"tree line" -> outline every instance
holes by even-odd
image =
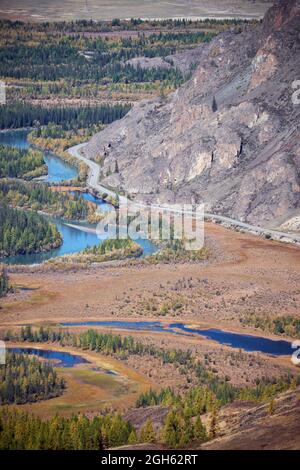
[[[159,392],[151,390],[141,394],[136,403],[137,407],[142,407],[156,405],[170,405],[188,409],[190,414],[194,416],[203,414],[230,403],[236,400],[245,400],[257,402],[266,402],[273,398],[277,395],[289,389],[293,389],[300,384],[300,378],[289,373],[285,374],[280,377],[276,377],[272,378],[264,377],[257,379],[255,384],[242,387],[237,387],[218,377],[213,374],[200,363],[192,361],[187,369],[181,371],[186,374],[192,370],[197,373],[198,385],[192,388],[186,393],[182,395],[177,393],[169,387],[161,389]]]
[[[186,18],[181,18],[175,19],[169,18],[161,20],[150,19],[132,18],[127,20],[123,19],[115,18],[110,21],[89,19],[91,20],[80,19],[73,21],[46,22],[33,23],[16,20],[0,19],[0,29],[11,29],[24,32],[59,32],[63,33],[90,32],[107,32],[129,30],[140,30],[142,35],[144,30],[156,28],[160,31],[165,28],[169,29],[182,30],[207,28],[213,25],[227,25],[231,26],[252,23],[256,23],[258,20],[251,20],[235,18],[229,19],[214,19],[210,18],[193,20]]]
[[[86,80],[95,81],[104,84],[109,82],[116,83],[138,83],[158,81],[163,81],[167,80],[175,86],[178,86],[183,83],[184,77],[182,73],[179,69],[154,68],[143,69],[140,67],[135,67],[129,64],[125,65],[118,61],[101,66],[98,55],[98,62],[94,64],[90,62],[82,63],[73,61],[69,64],[62,63],[58,64],[46,64],[34,67],[20,61],[19,67],[16,62],[11,64],[5,62],[0,65],[0,74],[5,77],[12,77],[18,79],[25,78],[35,80],[57,80],[64,79],[69,80],[75,79],[83,81]],[[102,56],[101,62],[105,63],[108,60]],[[168,55],[171,51],[169,48],[164,55]],[[146,55],[150,56],[150,52]]]
[[[90,419],[83,415],[74,415],[68,418],[57,415],[48,420],[42,420],[38,417],[19,410],[4,406],[0,408],[0,450],[7,450],[101,450],[104,448],[124,445],[128,443],[129,437],[133,429],[132,425],[123,419],[121,415],[112,413]]]
[[[210,436],[202,422],[200,416],[193,420],[178,410],[171,410],[167,415],[161,433],[155,431],[152,421],[148,418],[138,434],[132,425],[119,414],[111,413],[90,419],[83,415],[74,415],[69,418],[65,418],[58,415],[48,420],[42,420],[38,417],[18,410],[3,406],[0,410],[0,450],[99,450],[128,444],[162,442],[172,448],[184,447],[194,440],[198,443],[207,441]]]
[[[134,257],[138,257],[142,255],[143,249],[136,243],[130,239],[118,239],[108,239],[104,240],[98,245],[84,249],[82,253],[85,255],[90,255],[96,259],[98,258],[99,260],[103,259],[107,260],[120,259]]]
[[[11,178],[32,178],[43,174],[47,174],[47,168],[44,161],[43,154],[39,151],[31,149],[21,149],[3,145],[0,145],[0,178],[8,177]]]
[[[161,434],[161,441],[170,448],[183,448],[192,443],[192,441],[196,441],[198,445],[208,440],[213,437],[213,429],[211,425],[209,432],[203,424],[200,415],[193,417],[189,415],[181,408],[172,408],[165,418]]]
[[[109,124],[118,119],[121,119],[129,110],[131,106],[118,104],[114,105],[88,106],[76,107],[51,107],[47,108],[40,106],[34,106],[26,103],[16,102],[5,106],[1,109],[0,118],[0,128],[4,129],[39,126],[51,123],[61,125],[64,130],[73,130],[88,127],[94,124]]]
[[[23,404],[29,402],[34,402],[51,398],[61,395],[65,387],[65,383],[63,379],[58,378],[57,374],[50,363],[42,362],[36,358],[30,357],[26,354],[18,354],[8,351],[6,354],[6,363],[0,367],[0,405],[15,403],[16,404]]]
[[[300,336],[300,319],[296,317],[291,315],[285,316],[277,316],[273,317],[268,315],[261,316],[251,312],[240,319],[241,324],[250,325],[260,329],[264,331],[268,331],[277,335],[282,335],[284,334],[292,337],[299,338]]]
[[[46,251],[59,246],[62,242],[61,236],[55,225],[48,222],[45,218],[38,214],[33,212],[27,212],[11,208],[7,205],[1,202],[0,207],[0,257],[2,257]]]
[[[103,84],[110,80],[114,83],[123,82],[147,82],[166,79],[179,82],[183,80],[183,75],[179,70],[158,68],[138,70],[134,67],[124,64],[124,61],[137,56],[145,56],[150,57],[165,56],[177,52],[174,46],[163,46],[147,48],[138,47],[131,51],[125,48],[118,51],[102,52],[95,52],[87,58],[78,50],[64,39],[61,44],[39,44],[35,46],[29,46],[22,44],[10,45],[0,48],[0,75],[4,77],[11,77],[17,79],[25,78],[34,80],[53,81],[61,79],[79,80],[83,81],[88,80],[96,81]]]
[[[53,191],[46,184],[32,183],[34,182],[26,183],[12,180],[2,180],[0,183],[0,198],[4,204],[10,205],[16,208],[20,208],[31,209],[36,211],[41,210],[47,212],[52,215],[59,216],[71,220],[87,219],[90,214],[95,212],[91,204],[86,201],[78,193],[72,194]]]
[[[9,290],[9,283],[8,276],[6,270],[4,266],[0,265],[0,297],[2,297],[6,295],[6,294]]]
[[[155,357],[161,360],[162,364],[174,364],[183,375],[189,376],[195,374],[198,384],[185,398],[196,415],[216,406],[220,407],[237,400],[250,400],[258,402],[267,401],[275,395],[300,384],[300,378],[288,373],[278,378],[270,378],[264,377],[257,380],[255,385],[243,387],[238,387],[229,383],[227,379],[218,376],[188,351],[183,351],[179,349],[162,349],[150,344],[145,344],[135,339],[131,336],[122,336],[110,333],[102,333],[91,329],[80,333],[75,333],[64,330],[54,330],[47,328],[34,329],[29,325],[21,328],[20,332],[5,332],[4,340],[13,340],[33,342],[55,342],[63,346],[69,346],[92,350],[103,354],[112,355],[120,359],[125,359],[130,355],[136,355],[141,356],[146,355]],[[137,402],[138,406],[148,406],[152,404],[165,404],[182,405],[182,397],[169,390],[159,392],[151,391],[141,395]]]
[[[178,32],[154,33],[149,36],[141,35],[137,37],[117,38],[90,37],[77,34],[59,36],[51,35],[40,36],[38,41],[32,41],[30,34],[25,34],[21,41],[17,35],[18,41],[12,36],[5,46],[0,47],[0,74],[5,77],[12,77],[17,79],[28,78],[35,80],[53,81],[61,79],[80,80],[88,80],[99,81],[103,84],[110,80],[116,83],[121,81],[140,82],[148,82],[153,80],[153,72],[156,80],[160,80],[161,69],[145,70],[142,76],[133,69],[124,67],[126,61],[135,57],[164,57],[201,43],[210,41],[215,34],[211,32],[185,30],[184,32]],[[164,74],[171,80],[175,77],[172,70],[164,70]],[[175,71],[177,79],[184,79],[179,71]]]
[[[138,434],[134,428],[127,425],[122,441],[109,438],[101,427],[102,444],[108,447],[128,443],[132,444],[138,442],[161,442],[172,448],[181,448],[191,444],[195,440],[198,444],[216,436],[218,427],[218,412],[220,407],[235,400],[250,400],[258,402],[267,402],[274,399],[277,394],[289,389],[294,389],[299,383],[299,378],[288,374],[279,378],[269,379],[265,378],[257,380],[255,386],[237,387],[216,376],[188,351],[174,350],[164,350],[154,346],[143,344],[132,337],[108,334],[90,330],[79,333],[72,333],[65,330],[54,330],[46,328],[33,329],[29,324],[17,332],[5,332],[4,340],[13,340],[33,342],[55,342],[63,346],[68,345],[96,351],[102,354],[110,354],[122,359],[130,354],[143,355],[151,355],[161,359],[162,363],[172,363],[179,369],[182,374],[189,375],[196,372],[199,384],[182,393],[176,392],[170,387],[164,388],[158,391],[150,390],[142,394],[138,399],[136,405],[140,407],[162,405],[170,407],[160,432],[155,431],[151,420],[147,420]],[[208,424],[204,426],[200,416],[208,413],[210,417]],[[118,427],[125,429],[121,427],[122,417]]]

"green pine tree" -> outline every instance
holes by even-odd
[[[215,406],[212,411],[210,419],[209,430],[209,437],[210,439],[214,439],[216,437],[217,433],[217,407]]]
[[[128,438],[128,444],[136,444],[138,441],[137,435],[135,430],[133,429],[130,434]]]
[[[154,430],[152,421],[148,418],[147,420],[141,429],[140,436],[140,442],[145,443],[145,442],[150,443],[155,442],[156,440],[156,435]]]
[[[204,426],[200,417],[198,415],[194,423],[194,435],[195,439],[202,441],[200,442],[205,442],[207,438],[207,435],[205,426]]]
[[[166,444],[170,447],[172,448],[176,448],[179,444],[181,439],[181,432],[180,421],[175,410],[171,410],[167,415],[165,419],[164,426],[163,426],[161,438],[162,438],[162,442]]]

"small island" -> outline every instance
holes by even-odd
[[[80,194],[68,192],[60,192],[59,187],[52,187],[48,185],[32,182],[23,182],[19,180],[7,178],[0,180],[0,199],[6,204],[14,208],[35,211],[40,211],[54,217],[61,217],[67,220],[86,220],[92,224],[100,220],[102,216],[96,212],[98,206],[92,202],[84,200]]]
[[[5,204],[1,203],[0,208],[0,258],[17,255],[44,252],[59,247],[62,243],[62,237],[55,225],[46,220],[44,217],[34,212],[26,212],[21,210],[13,209]]]
[[[46,175],[48,174],[48,170],[43,157],[43,153],[37,150],[31,149],[23,149],[15,148],[3,145],[0,145],[0,178],[8,177],[11,178],[22,178],[28,180]]]
[[[118,260],[118,261],[127,259],[140,257],[143,253],[143,248],[131,239],[108,239],[103,241],[98,245],[87,248],[81,252],[52,259],[48,261],[49,264],[58,266],[59,265],[63,266],[69,264],[88,265],[92,263],[98,263]]]

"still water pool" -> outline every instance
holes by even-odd
[[[43,359],[51,361],[55,361],[56,365],[59,367],[66,367],[70,368],[76,365],[80,364],[89,363],[89,361],[82,357],[82,356],[63,351],[47,350],[35,348],[12,347],[7,349],[7,351],[14,352],[20,354],[25,354],[34,355]]]

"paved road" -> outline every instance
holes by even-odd
[[[84,162],[89,168],[89,172],[87,182],[88,186],[97,191],[101,193],[105,193],[112,197],[116,197],[116,193],[104,187],[99,183],[99,179],[101,170],[99,164],[87,158],[82,155],[81,150],[87,143],[82,143],[68,149],[68,152],[74,157]]]
[[[299,235],[286,232],[283,232],[276,230],[269,229],[246,223],[224,216],[209,213],[205,213],[205,217],[208,219],[214,220],[218,222],[230,225],[232,227],[237,227],[243,229],[248,232],[253,232],[260,235],[270,235],[274,239],[278,239],[278,240],[283,238],[290,242],[295,242],[300,243],[300,237]]]
[[[205,215],[205,219],[212,220],[236,229],[240,229],[244,231],[264,236],[269,236],[273,239],[293,243],[300,243],[300,236],[295,234],[269,229],[246,223],[224,216],[219,215],[206,212]],[[82,143],[68,149],[68,152],[74,157],[84,162],[89,168],[89,172],[87,182],[88,186],[100,193],[105,193],[116,199],[117,193],[103,186],[99,183],[99,179],[101,171],[99,164],[83,156],[81,150],[87,143]],[[147,207],[147,205],[140,203],[130,201],[131,207]],[[129,200],[124,196],[118,196],[120,202],[126,203]],[[155,205],[153,206],[159,209],[160,205]]]

